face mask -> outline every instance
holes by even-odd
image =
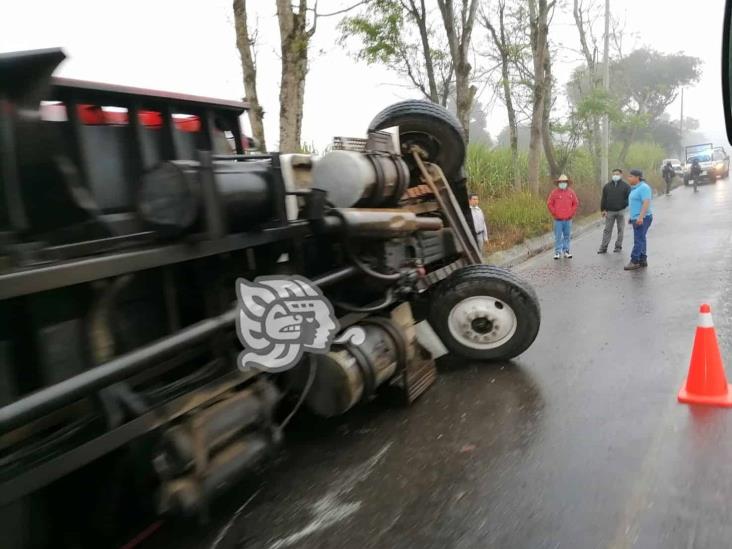
[[[613,181],[617,182],[622,178],[618,175],[613,175],[612,178]]]
[[[568,185],[566,182],[562,182],[560,183],[559,184],[559,188],[562,189],[566,189]]]

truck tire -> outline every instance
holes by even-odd
[[[419,144],[427,153],[429,162],[439,165],[450,183],[458,176],[465,160],[466,145],[461,124],[449,110],[437,104],[423,100],[406,100],[389,106],[377,114],[369,125],[369,132],[399,126],[400,141],[403,148],[410,143]]]
[[[438,285],[430,297],[429,321],[448,350],[462,358],[490,361],[511,359],[526,351],[537,337],[540,325],[541,315],[539,300],[530,285],[506,270],[487,265],[473,265],[456,271]]]

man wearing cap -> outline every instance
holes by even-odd
[[[575,192],[569,187],[571,182],[567,176],[563,174],[555,181],[557,187],[550,194],[547,201],[547,206],[554,219],[555,245],[555,252],[554,259],[560,259],[563,253],[565,258],[573,258],[570,249],[572,220],[576,213],[579,206],[579,200]]]
[[[647,246],[646,237],[653,220],[653,214],[651,205],[652,197],[652,188],[644,181],[642,170],[632,169],[628,178],[631,189],[629,200],[629,221],[634,231],[634,244],[629,263],[625,266],[625,270],[636,270],[647,266]]]

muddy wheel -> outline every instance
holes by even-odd
[[[431,324],[449,351],[464,358],[480,360],[507,360],[517,356],[529,348],[538,335],[541,314],[538,298],[530,286],[508,271],[487,265],[474,265],[456,271],[436,287],[431,299],[429,318]]]
[[[418,145],[427,152],[429,162],[439,165],[450,182],[459,175],[465,160],[466,146],[461,125],[457,118],[447,109],[437,104],[422,100],[406,100],[389,106],[376,115],[369,125],[369,131],[375,131],[399,125],[400,141],[403,149],[411,144]]]

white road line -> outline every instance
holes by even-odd
[[[357,512],[361,506],[361,502],[350,503],[339,501],[340,497],[352,491],[359,482],[367,479],[389,449],[392,443],[388,443],[375,455],[343,476],[328,492],[325,496],[319,499],[312,507],[313,519],[302,529],[284,538],[278,539],[271,544],[268,549],[281,549],[289,546],[312,534],[329,527],[347,518]]]
[[[209,549],[215,549],[221,542],[225,537],[229,530],[237,520],[239,516],[242,512],[255,497],[259,494],[259,490],[258,490],[239,507],[232,517],[220,532],[214,542]]]

